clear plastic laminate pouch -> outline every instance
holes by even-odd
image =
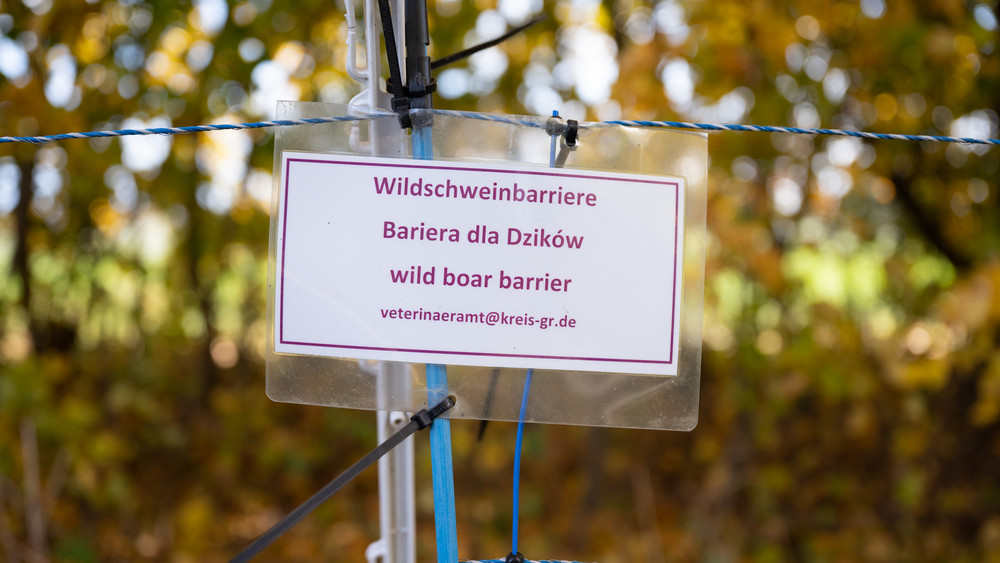
[[[277,129],[268,274],[267,394],[276,401],[350,408],[412,412],[428,406],[427,365],[444,366],[448,392],[458,399],[448,418],[517,420],[526,378],[531,373],[526,420],[530,422],[690,431],[697,423],[701,355],[706,203],[707,139],[704,133],[583,123],[575,131],[559,120],[534,117],[465,115],[418,111],[413,116],[420,134],[404,131],[395,116]],[[345,116],[349,108],[335,104],[281,102],[277,119]]]

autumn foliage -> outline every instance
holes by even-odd
[[[600,561],[1000,561],[1000,149],[996,148],[776,134],[712,133],[700,426],[690,433],[538,426],[527,429],[522,480],[521,551],[530,557]],[[373,414],[269,402],[264,393],[265,291],[273,133],[253,131],[135,139],[0,145],[0,561],[224,561],[376,443]],[[541,11],[549,17],[522,36],[441,71],[437,107],[546,115],[554,108],[574,119],[672,119],[985,137],[1000,137],[1000,65],[997,3],[991,0],[617,1],[439,0],[430,4],[431,52],[439,57],[498,34]],[[26,1],[0,3],[0,135],[32,135],[96,129],[250,121],[270,116],[277,98],[347,102],[358,90],[345,71],[347,29],[341,5],[310,0]],[[491,422],[480,440],[478,422],[460,421],[453,425],[460,556],[470,558],[501,557],[509,551],[514,426]],[[378,534],[376,475],[371,470],[264,553],[261,560],[359,561]],[[426,436],[418,436],[419,560],[435,557]]]

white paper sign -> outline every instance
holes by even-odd
[[[274,332],[276,353],[445,364],[676,375],[679,342],[684,191],[684,179],[525,166],[389,159],[285,151],[281,162]]]

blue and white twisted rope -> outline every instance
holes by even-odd
[[[545,119],[537,119],[523,118],[500,114],[494,114],[453,110],[433,109],[429,111],[435,115],[469,118],[489,122],[511,124],[543,129],[547,126]]]
[[[377,119],[381,117],[394,117],[395,113],[381,112],[357,115],[268,121],[228,124],[200,125],[176,127],[163,127],[139,129],[126,129],[68,133],[40,136],[8,136],[0,137],[0,144],[21,142],[35,144],[43,144],[55,141],[74,139],[89,139],[134,136],[191,134],[205,132],[243,130],[287,126],[295,126]]]
[[[852,137],[876,140],[894,140],[951,143],[1000,146],[1000,139],[877,133],[832,129],[730,124],[711,124],[670,121],[611,120],[599,122],[581,123],[578,127],[585,129],[615,125],[631,127],[671,128],[716,132],[723,131],[780,133]],[[245,123],[113,130],[69,133],[41,136],[0,136],[0,143],[23,143],[40,144],[71,139],[84,139],[152,135],[172,135],[219,131],[255,129],[284,126],[296,126],[377,119],[396,116],[390,112],[375,112],[344,116],[265,121]],[[470,118],[483,121],[519,125],[542,129],[546,128],[546,121],[485,113],[435,109],[429,111],[436,115]]]
[[[841,136],[881,140],[898,140],[990,145],[1000,146],[1000,139],[985,139],[927,135],[888,134],[831,129],[786,127],[778,126],[747,125],[731,124],[711,124],[670,121],[619,120],[607,120],[609,121],[582,123],[578,125],[580,129],[594,128],[615,125],[634,127],[671,128],[709,131],[714,132],[725,131],[781,133],[818,135]],[[537,128],[545,128],[547,122],[494,114],[434,109],[432,113],[439,115],[470,118],[485,121],[522,125]]]
[[[869,139],[886,140],[922,141],[968,144],[1000,145],[1000,139],[985,139],[927,135],[890,134],[830,129],[751,125],[725,124],[709,124],[668,121],[612,120],[598,123],[598,126],[610,124],[626,126],[659,127],[715,131],[759,132],[843,136]]]

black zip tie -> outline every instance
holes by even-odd
[[[568,120],[562,131],[562,139],[559,152],[553,165],[557,168],[563,168],[571,152],[576,150],[576,146],[578,141],[578,133],[579,125],[576,120]]]
[[[578,131],[579,125],[577,120],[569,119],[567,122],[564,132],[564,138],[567,146],[571,147],[575,147],[578,139]]]
[[[336,492],[360,474],[360,473],[417,431],[422,430],[432,424],[433,420],[455,405],[456,400],[454,396],[449,396],[434,407],[422,410],[412,416],[409,423],[391,436],[338,476],[260,536],[230,561],[230,563],[244,563],[250,560]]]
[[[501,43],[520,33],[545,19],[544,14],[534,18],[528,22],[511,30],[504,34],[498,37],[473,46],[463,50],[441,58],[431,62],[431,69],[434,70],[466,58],[476,53]]]
[[[514,553],[513,552],[508,554],[505,558],[505,563],[525,563],[525,558],[520,552]]]
[[[387,85],[392,94],[391,109],[399,115],[400,123],[403,128],[411,128],[410,119],[408,114],[409,106],[409,97],[405,90],[403,83],[394,33],[389,0],[379,0],[378,2],[390,75]]]

